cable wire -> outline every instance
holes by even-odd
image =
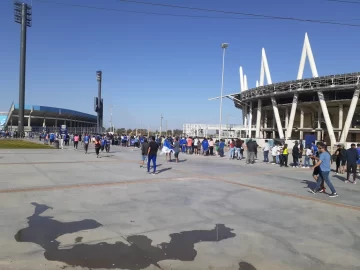
[[[228,14],[237,15],[242,15],[247,16],[264,18],[271,19],[281,20],[296,21],[312,23],[325,24],[337,25],[355,27],[360,27],[360,25],[358,24],[352,24],[321,20],[309,19],[304,19],[292,17],[275,16],[271,15],[260,14],[240,12],[229,11],[212,9],[202,8],[198,8],[194,7],[184,6],[165,4],[156,3],[131,0],[119,0],[117,1],[145,5],[156,6],[172,8],[181,9],[201,11],[208,12]],[[349,0],[336,0],[339,1],[351,1]]]
[[[111,8],[107,8],[92,6],[75,4],[65,3],[55,1],[43,0],[32,0],[34,1],[43,3],[54,4],[73,7],[81,8],[94,9],[94,10],[109,11],[120,12],[131,13],[149,15],[169,16],[174,17],[198,18],[213,19],[232,19],[241,20],[262,19],[268,19],[266,18],[260,18],[238,17],[224,17],[212,16],[190,15],[185,15],[168,13],[146,12],[133,10],[115,9]]]
[[[349,0],[327,0],[325,1],[332,2],[344,3],[351,4],[360,4],[360,3],[359,1]]]

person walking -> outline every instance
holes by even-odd
[[[359,159],[359,156],[355,143],[351,144],[351,148],[349,148],[346,152],[347,170],[347,177],[345,181],[345,183],[348,183],[349,181],[350,173],[354,174],[353,175],[353,184],[356,184],[356,179],[357,163]]]
[[[298,168],[299,166],[299,146],[297,141],[296,140],[292,150],[293,162],[293,166],[291,167],[296,168],[294,167]]]
[[[269,145],[268,140],[265,140],[265,143],[263,149],[264,160],[262,160],[266,163],[269,163],[269,159],[270,143]]]
[[[147,160],[148,156],[148,152],[149,144],[146,137],[145,139],[144,137],[144,141],[142,145],[141,146],[142,163],[140,166],[140,168],[143,168],[145,165],[145,160]]]
[[[339,196],[338,195],[336,191],[329,178],[329,176],[331,168],[331,155],[330,153],[326,151],[326,147],[323,143],[319,143],[317,148],[320,154],[319,155],[319,159],[316,164],[312,167],[314,169],[318,167],[320,168],[319,179],[317,180],[317,184],[314,190],[310,189],[308,190],[314,194],[321,192],[321,185],[323,180],[329,187],[332,193],[328,196],[331,198]]]
[[[90,143],[90,138],[86,133],[83,139],[85,153],[86,155],[88,151],[89,141]]]
[[[76,149],[77,151],[78,147],[79,139],[79,135],[76,134],[73,139],[74,141],[74,149]]]
[[[97,157],[98,158],[99,158],[99,154],[101,146],[100,136],[97,136],[95,139],[95,150]]]
[[[153,166],[153,173],[150,174],[154,175],[156,174],[156,162],[157,154],[159,147],[159,145],[155,142],[155,138],[153,135],[149,144],[147,155],[148,153],[147,171],[149,174],[150,172],[150,163],[152,160]]]
[[[246,143],[247,149],[247,164],[254,164],[255,162],[255,158],[256,146],[257,148],[256,142],[255,142],[250,138],[248,142]]]
[[[179,139],[177,136],[175,139],[174,146],[174,150],[175,162],[178,163],[179,161],[180,145]]]

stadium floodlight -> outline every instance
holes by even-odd
[[[225,56],[225,52],[228,47],[228,43],[222,43],[221,47],[223,50],[223,54],[222,71],[222,81],[221,85],[220,102],[220,110],[219,133],[219,140],[221,139],[222,123],[222,106],[223,96],[224,78],[224,72]]]
[[[18,132],[22,133],[24,130],[24,120],[25,98],[25,87],[26,65],[26,45],[27,27],[32,27],[32,10],[31,6],[25,3],[20,2],[16,1],[14,4],[14,18],[15,22],[21,24],[21,29],[20,52],[20,63],[19,86],[19,107],[18,128]]]

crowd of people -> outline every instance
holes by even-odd
[[[66,134],[44,133],[39,135],[39,139],[50,144],[59,143],[59,148],[72,145],[76,151],[80,143],[84,148],[86,154],[88,153],[89,145],[94,144],[95,152],[98,158],[101,151],[109,152],[112,145],[137,148],[141,150],[141,163],[140,167],[146,167],[150,174],[151,162],[153,170],[152,174],[156,174],[156,161],[158,152],[165,153],[167,162],[172,162],[172,153],[174,156],[175,162],[179,162],[179,154],[181,153],[186,155],[227,157],[231,160],[234,159],[241,160],[245,158],[244,152],[246,152],[246,164],[253,164],[258,161],[258,152],[259,146],[255,140],[250,138],[245,141],[240,139],[220,140],[211,138],[199,137],[146,136],[138,135],[140,136],[117,135],[108,133],[100,135],[82,134]],[[360,169],[360,144],[351,144],[350,149],[345,149],[344,145],[339,145],[333,154],[329,153],[328,148],[325,142],[313,142],[309,145],[305,146],[303,141],[295,141],[294,145],[290,151],[287,144],[282,141],[276,141],[271,145],[267,139],[262,147],[263,155],[263,162],[283,167],[304,168],[313,169],[313,177],[317,184],[316,188],[309,191],[313,193],[321,193],[326,191],[324,183],[328,185],[331,191],[330,197],[334,197],[338,196],[334,187],[329,177],[331,165],[334,161],[336,165],[335,174],[346,174],[346,178],[345,183],[351,183],[356,184],[356,178]],[[289,162],[289,155],[292,156],[292,163]]]

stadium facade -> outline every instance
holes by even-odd
[[[325,76],[319,77],[317,69],[307,33],[306,32],[298,73],[296,80],[273,84],[267,59],[265,49],[262,49],[260,80],[256,82],[256,88],[248,89],[248,83],[242,67],[239,68],[240,80],[240,92],[210,99],[230,98],[234,103],[236,108],[241,109],[243,113],[243,126],[236,126],[242,137],[294,140],[305,139],[310,137],[315,140],[322,140],[334,146],[337,142],[360,142],[360,108],[357,106],[360,92],[360,72]],[[308,59],[313,77],[308,79],[303,79],[303,75],[306,59]],[[268,84],[265,85],[265,78]]]
[[[45,129],[50,132],[58,132],[61,126],[65,125],[70,133],[74,132],[95,132],[97,124],[97,116],[73,110],[61,108],[33,105],[25,105],[24,120],[24,132],[41,132]],[[13,131],[17,131],[19,114],[19,105],[13,103],[10,107],[9,111],[0,113],[0,129]]]

